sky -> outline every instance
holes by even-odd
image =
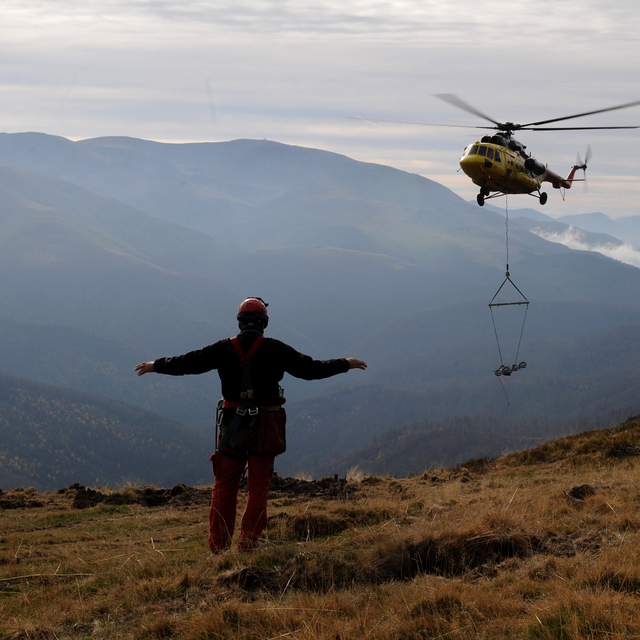
[[[462,149],[483,134],[482,130],[373,123],[345,118],[349,116],[478,126],[486,123],[435,98],[433,94],[454,93],[497,121],[528,122],[580,113],[640,99],[640,9],[634,0],[566,2],[466,0],[222,0],[3,0],[0,6],[0,89],[3,95],[0,130],[6,132],[37,131],[73,139],[122,135],[168,142],[223,141],[244,138],[265,139],[340,153],[361,161],[381,163],[433,179],[471,201],[478,190],[458,169]],[[640,214],[640,129],[626,131],[521,133],[518,138],[536,158],[562,175],[591,146],[587,191],[577,184],[563,197],[552,188],[545,208],[529,196],[510,196],[508,208],[533,207],[553,216],[601,211],[612,217]],[[640,125],[640,106],[572,121],[574,125]]]

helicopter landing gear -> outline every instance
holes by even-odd
[[[539,198],[540,205],[542,205],[546,204],[548,198],[548,194],[545,192],[541,192]]]
[[[480,188],[480,191],[477,197],[477,202],[479,206],[484,206],[485,201],[485,197],[489,197],[491,192],[491,190],[485,185],[487,184],[483,184]]]

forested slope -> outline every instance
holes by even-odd
[[[119,486],[128,483],[170,486],[178,483],[211,484],[211,472],[208,458],[212,448],[214,437],[199,430],[186,427],[162,417],[122,403],[110,401],[84,393],[0,374],[0,489],[27,486],[51,490],[77,483],[96,486]]]

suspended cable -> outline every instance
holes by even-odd
[[[492,305],[490,304],[489,304],[492,321],[497,344],[501,363],[504,363],[504,361],[501,350],[497,331]]]
[[[521,345],[524,328],[528,311],[528,304],[529,306],[528,300],[525,307],[525,312],[519,338],[517,351],[515,357],[514,362],[517,362]],[[526,367],[526,363],[522,363],[520,364],[525,364],[525,367],[521,367],[519,368],[524,368]]]
[[[508,194],[505,194],[505,224],[506,246],[506,267],[507,277],[509,274],[509,221],[508,198]]]
[[[489,304],[495,336],[501,364],[498,369],[494,370],[494,374],[500,378],[508,405],[509,401],[501,376],[509,376],[514,372],[526,368],[526,362],[519,362],[518,359],[521,346],[523,333],[528,311],[529,301],[512,280],[510,276],[509,263],[509,224],[508,195],[504,198],[506,203],[505,210],[505,235],[506,257],[506,271],[505,278],[493,297]],[[495,319],[493,311],[494,307],[511,306],[520,306],[525,304],[525,310],[521,328],[515,357],[511,365],[505,364]],[[495,302],[495,301],[507,283],[519,294],[520,298],[514,301]]]

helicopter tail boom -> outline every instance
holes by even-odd
[[[586,178],[586,174],[587,164],[591,156],[591,148],[588,144],[584,162],[578,153],[576,163],[572,167],[567,177],[563,179],[561,176],[548,169],[544,180],[549,182],[557,189],[570,189],[572,184],[576,181],[585,182]],[[575,172],[581,169],[584,173],[585,178],[575,178]]]
[[[563,178],[562,176],[547,168],[545,177],[544,178],[544,182],[548,182],[552,184],[553,188],[558,189],[570,189],[573,181],[575,172],[578,167],[574,166],[571,170],[566,178]]]

